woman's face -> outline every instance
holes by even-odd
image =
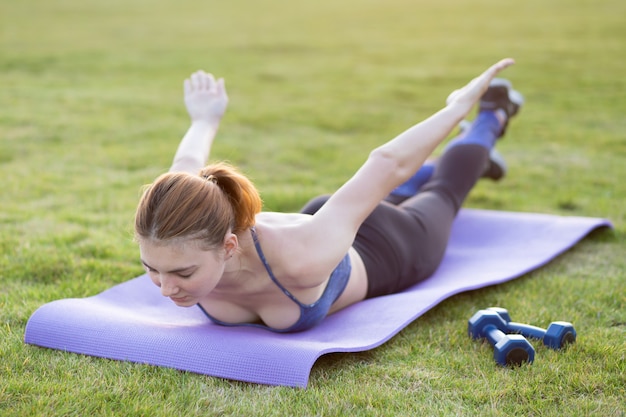
[[[212,250],[201,249],[199,244],[192,242],[165,244],[148,240],[141,240],[139,245],[141,260],[153,283],[161,288],[162,295],[168,297],[179,306],[187,307],[195,305],[210,293],[217,285],[224,272],[225,266],[225,259],[228,248],[220,248]]]

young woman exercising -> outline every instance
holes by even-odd
[[[217,324],[259,326],[277,332],[301,331],[316,325],[327,315],[366,298],[398,292],[430,276],[442,260],[453,221],[467,194],[481,176],[499,177],[490,168],[498,167],[492,152],[495,142],[505,131],[508,121],[519,109],[523,100],[507,81],[493,78],[501,71],[513,64],[513,60],[505,58],[449,96],[446,107],[372,151],[363,166],[332,195],[314,199],[299,213],[261,212],[262,204],[258,193],[250,181],[230,165],[219,163],[205,166],[213,140],[228,102],[224,81],[202,71],[197,72],[184,82],[185,103],[192,123],[178,147],[171,169],[146,188],[136,211],[135,230],[142,262],[153,282],[179,306],[200,308]],[[476,120],[449,144],[433,168],[425,163],[427,158],[478,102],[480,107]]]

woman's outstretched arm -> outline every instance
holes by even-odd
[[[394,189],[412,176],[458,124],[473,108],[487,89],[492,79],[500,72],[514,63],[513,59],[503,59],[490,67],[462,88],[452,93],[446,107],[419,123],[411,127],[372,151],[368,159],[355,175],[331,197],[326,206],[339,212],[328,217],[335,218],[339,214],[356,229],[374,207]],[[332,199],[339,200],[335,204]]]
[[[208,74],[203,71],[197,71],[184,81],[184,101],[192,123],[179,145],[169,172],[182,171],[195,174],[206,165],[214,138],[228,103],[228,99],[223,79],[215,80],[212,74]]]
[[[416,172],[435,149],[470,111],[487,89],[492,79],[501,71],[513,64],[513,59],[504,59],[493,65],[465,86],[452,94],[447,106],[425,120],[409,128],[391,140],[372,151],[368,159],[361,167],[326,203],[300,230],[302,245],[291,245],[291,259],[297,259],[308,251],[317,253],[314,261],[321,265],[336,265],[351,245],[361,224],[380,202],[395,188]],[[314,268],[311,264],[305,268]]]
[[[425,120],[411,127],[390,141],[380,146],[372,152],[373,158],[391,159],[394,169],[389,172],[391,184],[387,187],[383,185],[380,190],[383,198],[394,188],[405,181],[417,171],[436,148],[471,110],[485,92],[493,78],[501,71],[514,63],[513,59],[503,59],[490,67],[464,87],[452,93],[446,107]]]

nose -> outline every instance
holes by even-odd
[[[161,275],[160,281],[160,285],[162,295],[166,297],[169,297],[177,294],[180,290],[173,279],[162,276]]]

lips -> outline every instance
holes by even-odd
[[[176,303],[185,303],[183,302],[187,301],[188,297],[170,297],[171,300]]]

